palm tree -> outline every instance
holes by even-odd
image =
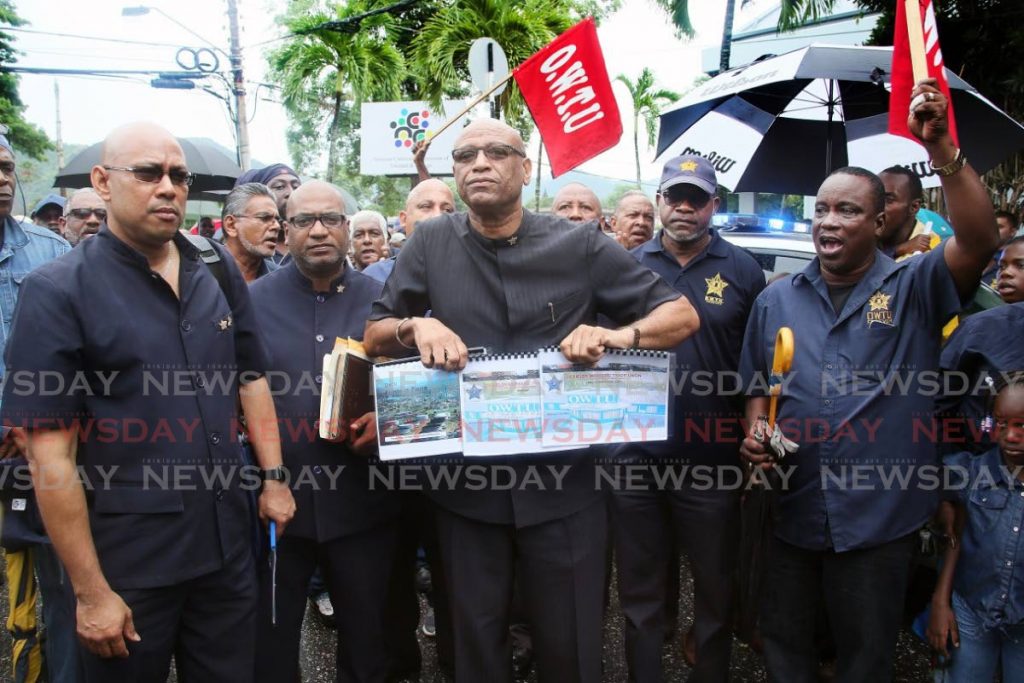
[[[655,142],[656,124],[663,105],[669,104],[677,101],[681,95],[672,91],[663,89],[655,89],[654,76],[650,69],[645,67],[635,82],[623,74],[616,76],[616,80],[624,84],[630,94],[633,107],[634,142],[636,165],[636,179],[637,187],[641,187],[641,174],[639,140],[640,117],[643,117],[646,129],[648,146],[653,146]]]
[[[333,13],[315,9],[315,3],[297,3],[284,23],[293,36],[286,44],[267,54],[274,80],[280,84],[283,102],[295,125],[308,125],[311,113],[321,111],[321,121],[327,120],[328,144],[327,177],[331,181],[335,176],[338,164],[338,144],[343,107],[349,99],[355,111],[364,100],[391,100],[400,98],[400,88],[405,71],[405,61],[400,50],[391,39],[394,19],[384,13],[362,20],[356,30],[349,32],[318,29],[325,22],[342,20],[370,9],[366,0],[354,0],[343,5],[337,5]],[[331,104],[324,108],[324,97]]]
[[[831,11],[835,0],[781,0],[781,11],[777,30],[788,31],[797,28],[807,22],[815,20]],[[694,37],[694,30],[690,20],[688,10],[689,0],[657,0],[658,4],[668,12],[672,21],[680,35],[690,38]],[[751,0],[741,0],[741,7],[746,5]],[[731,17],[727,17],[727,21],[731,27]],[[728,0],[730,7],[734,0]]]
[[[435,14],[429,18],[411,44],[412,63],[422,95],[436,109],[446,97],[466,95],[469,81],[467,63],[469,49],[473,40],[483,37],[493,38],[504,50],[510,66],[514,68],[571,26],[578,17],[573,3],[566,0],[526,0],[514,3],[503,0],[459,0],[441,3]],[[509,121],[521,129],[527,128],[523,100],[513,82],[498,99],[501,109]]]

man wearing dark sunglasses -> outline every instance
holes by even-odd
[[[72,246],[76,246],[81,242],[97,234],[106,220],[107,214],[105,203],[92,188],[83,188],[74,192],[68,200],[65,207],[64,220],[64,236]]]
[[[108,209],[108,227],[64,257],[43,265],[25,278],[7,349],[10,368],[29,383],[18,392],[4,384],[4,422],[27,427],[27,453],[39,486],[36,492],[42,518],[77,599],[77,630],[87,682],[166,680],[173,657],[181,679],[250,681],[255,644],[256,575],[252,556],[250,487],[264,475],[258,513],[282,531],[294,513],[294,501],[280,476],[281,460],[276,414],[265,375],[267,362],[258,334],[247,287],[234,263],[217,244],[226,274],[223,287],[201,259],[200,251],[179,231],[191,179],[181,147],[169,132],[153,124],[135,123],[114,130],[103,143],[102,164],[92,168],[91,182]],[[239,425],[239,404],[261,472],[244,471],[241,451],[233,436]],[[34,383],[44,372],[80,388],[49,392]],[[92,427],[104,424],[103,437]]]
[[[424,222],[407,241],[367,324],[365,343],[370,354],[397,356],[417,353],[425,366],[454,371],[466,367],[469,346],[484,346],[496,353],[521,353],[558,343],[569,362],[593,363],[609,349],[672,347],[697,330],[698,318],[689,302],[604,235],[596,222],[576,224],[555,216],[533,214],[523,209],[522,191],[533,170],[519,133],[502,122],[484,118],[466,126],[453,149],[455,184],[469,211],[441,215]],[[585,450],[530,456],[531,467],[567,467],[558,483],[548,472],[537,487],[474,491],[459,482],[426,491],[437,504],[437,525],[444,571],[449,587],[455,645],[455,670],[458,681],[511,683],[510,601],[517,577],[529,615],[539,680],[593,682],[601,681],[602,622],[608,520],[605,495],[594,483],[593,454]],[[524,461],[496,456],[486,460],[513,471],[519,484],[527,471]],[[600,313],[622,326],[612,329],[596,325]]]
[[[652,478],[646,485],[612,491],[612,511],[620,601],[625,615],[625,646],[630,679],[639,683],[663,680],[662,651],[665,636],[676,625],[667,621],[665,606],[679,604],[677,552],[686,552],[694,581],[694,625],[684,639],[684,653],[696,660],[689,681],[727,681],[732,639],[733,575],[739,528],[739,491],[704,486],[696,477],[682,477],[659,489],[653,479],[656,474],[685,472],[684,467],[739,469],[738,428],[744,397],[723,395],[688,380],[695,376],[722,378],[736,375],[746,322],[755,298],[766,287],[763,271],[752,255],[722,239],[709,225],[718,205],[716,174],[711,164],[700,156],[686,155],[670,159],[665,165],[656,199],[663,230],[631,252],[635,257],[689,299],[698,310],[703,324],[696,334],[674,349],[674,371],[683,380],[675,383],[670,438],[664,442],[624,445],[617,449],[616,458],[627,463],[650,463],[650,467],[638,469]],[[733,425],[732,438],[726,432],[715,425]]]

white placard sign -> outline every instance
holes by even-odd
[[[363,103],[361,107],[361,144],[360,173],[364,175],[416,175],[412,154],[413,144],[425,137],[432,140],[426,156],[426,165],[432,176],[451,175],[452,171],[451,151],[455,140],[464,125],[470,121],[468,117],[452,126],[438,137],[433,138],[433,132],[440,129],[450,116],[457,114],[465,107],[465,100],[444,101],[444,112],[433,112],[424,101]]]

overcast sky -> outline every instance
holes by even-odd
[[[122,16],[121,8],[139,3],[113,0],[15,0],[17,11],[30,23],[16,34],[16,47],[22,51],[18,66],[102,70],[179,70],[174,59],[179,46],[203,46],[199,39],[158,12],[132,17]],[[149,87],[149,76],[113,78],[22,74],[20,91],[30,120],[43,128],[53,139],[56,135],[55,82],[60,90],[61,138],[67,143],[93,144],[118,124],[143,119],[156,121],[181,137],[207,136],[233,149],[235,145],[232,127],[222,100],[201,91],[160,90]],[[685,43],[675,38],[665,14],[649,0],[624,0],[622,10],[604,21],[599,33],[611,78],[620,73],[635,77],[645,65],[653,69],[662,87],[684,92],[700,74],[700,49],[720,42],[725,0],[703,0],[689,3],[698,37]],[[286,116],[273,91],[255,84],[266,80],[265,52],[283,33],[274,23],[275,8],[283,5],[265,0],[240,0],[244,73],[248,80],[251,156],[265,163],[289,161],[285,140]],[[150,3],[227,53],[229,42],[225,0],[154,0]],[[624,86],[615,85],[625,129],[620,144],[579,169],[624,180],[633,178],[632,111]],[[737,15],[736,28],[777,4],[772,0],[755,0]],[[654,163],[646,163],[643,176],[654,177],[660,171]],[[653,150],[645,150],[641,159],[652,162]],[[227,58],[221,55],[221,68],[227,70]]]

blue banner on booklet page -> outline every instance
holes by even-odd
[[[667,439],[669,371],[669,353],[657,351],[609,351],[594,365],[571,364],[558,350],[544,350],[538,354],[542,400],[542,443],[545,448],[554,449],[600,444],[657,441]]]

